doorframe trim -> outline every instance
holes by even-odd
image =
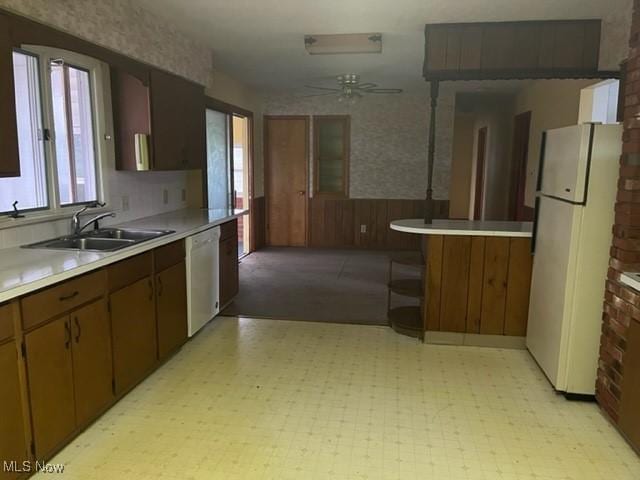
[[[264,171],[265,216],[265,244],[270,247],[269,228],[269,188],[271,173],[270,159],[268,154],[269,140],[269,120],[304,120],[305,124],[305,167],[304,171],[305,175],[305,233],[304,246],[308,248],[310,241],[309,221],[310,211],[309,192],[310,136],[310,116],[306,115],[263,115],[263,149]]]

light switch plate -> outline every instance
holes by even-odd
[[[129,202],[129,196],[127,195],[123,195],[121,200],[122,200],[121,204],[122,208],[123,213],[124,212],[128,211],[130,207]]]
[[[367,233],[367,225],[365,224],[361,224],[360,227],[360,233]]]

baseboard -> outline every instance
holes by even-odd
[[[517,349],[521,350],[526,349],[526,338],[515,336],[489,335],[463,333],[427,331],[425,334],[425,343],[429,344],[444,345],[471,346],[512,349]]]

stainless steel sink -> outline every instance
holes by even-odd
[[[148,230],[113,228],[106,228],[85,233],[75,236],[66,236],[26,245],[25,248],[89,251],[109,252],[118,250],[141,243],[145,241],[160,237],[175,232],[171,230]]]

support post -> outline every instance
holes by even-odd
[[[439,92],[439,80],[431,80],[430,83],[431,104],[430,115],[430,121],[428,137],[429,141],[428,152],[428,175],[425,205],[424,220],[425,224],[431,224],[433,220],[434,212],[433,193],[432,189],[433,177],[433,172],[435,160],[436,117],[437,103]]]

